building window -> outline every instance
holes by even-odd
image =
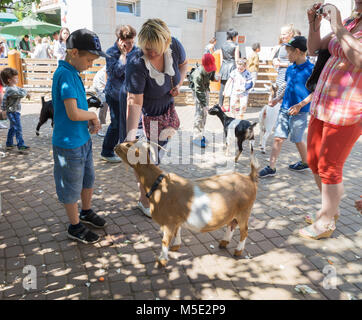
[[[253,1],[247,0],[245,1],[239,1],[237,4],[236,11],[236,15],[251,15],[252,13]]]
[[[130,14],[138,16],[140,16],[140,1],[117,1],[117,5],[116,6],[117,12],[122,13]]]
[[[188,9],[187,12],[187,18],[188,20],[192,20],[198,22],[202,22],[203,20],[203,10],[195,9]]]

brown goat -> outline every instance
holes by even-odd
[[[150,210],[153,220],[160,225],[163,232],[162,251],[158,261],[161,266],[166,266],[168,259],[168,251],[171,240],[176,237],[170,251],[177,251],[181,244],[181,227],[185,227],[193,231],[208,232],[227,226],[227,230],[224,238],[218,246],[225,248],[230,241],[234,232],[233,227],[237,223],[240,229],[240,241],[234,253],[235,256],[241,256],[248,233],[248,222],[257,192],[257,167],[251,143],[251,171],[249,175],[244,175],[237,172],[228,173],[190,181],[173,173],[165,173],[157,166],[150,163],[149,153],[150,149],[147,143],[142,144],[136,141],[117,144],[115,151],[123,160],[135,170],[146,193],[150,193]],[[146,165],[134,160],[146,155]]]

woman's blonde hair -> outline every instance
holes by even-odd
[[[165,22],[160,19],[149,19],[143,24],[138,36],[138,44],[141,49],[145,50],[147,45],[151,49],[156,50],[159,54],[165,52],[169,47],[171,43],[171,33]]]
[[[282,31],[283,31],[287,32],[291,34],[291,37],[294,37],[295,35],[295,31],[294,24],[288,24],[283,26],[282,26],[280,30],[279,43],[280,44],[282,44],[283,43],[281,35]]]

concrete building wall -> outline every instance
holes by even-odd
[[[217,0],[140,0],[140,15],[138,16],[131,14],[117,12],[116,7],[116,0],[68,0],[67,26],[72,30],[79,28],[87,27],[98,34],[103,48],[107,48],[113,45],[115,38],[114,32],[117,26],[121,24],[130,24],[138,31],[146,20],[150,18],[159,18],[165,21],[169,27],[172,34],[181,41],[185,48],[189,58],[200,58],[203,52],[203,49],[215,32],[216,8]],[[203,22],[192,21],[187,19],[187,9],[196,9],[203,10]]]
[[[308,8],[317,1],[313,0],[253,0],[253,11],[251,15],[245,16],[237,16],[236,13],[238,0],[219,0],[218,11],[216,14],[219,20],[216,31],[219,39],[217,46],[219,47],[226,37],[225,33],[229,28],[233,28],[246,38],[245,44],[240,45],[241,52],[245,54],[249,52],[249,47],[255,42],[259,42],[263,48],[260,55],[262,59],[266,59],[271,47],[277,45],[281,27],[286,24],[293,23],[295,28],[299,29],[304,36],[308,37],[308,30],[309,26],[306,13]],[[352,10],[354,0],[329,0],[324,2],[335,4],[341,11],[343,19],[349,16]],[[330,32],[330,27],[328,21],[323,21],[321,29],[322,36]]]

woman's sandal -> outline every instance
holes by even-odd
[[[335,226],[331,226],[333,225],[331,224],[325,226],[326,230],[324,232],[317,234],[311,224],[310,226],[309,226],[299,230],[299,235],[304,238],[309,239],[318,240],[324,238],[329,238],[333,233],[336,228]]]
[[[316,220],[316,213],[310,213],[312,214],[308,214],[305,218],[305,222],[309,224],[313,224]],[[338,221],[340,214],[334,216],[335,224]]]

